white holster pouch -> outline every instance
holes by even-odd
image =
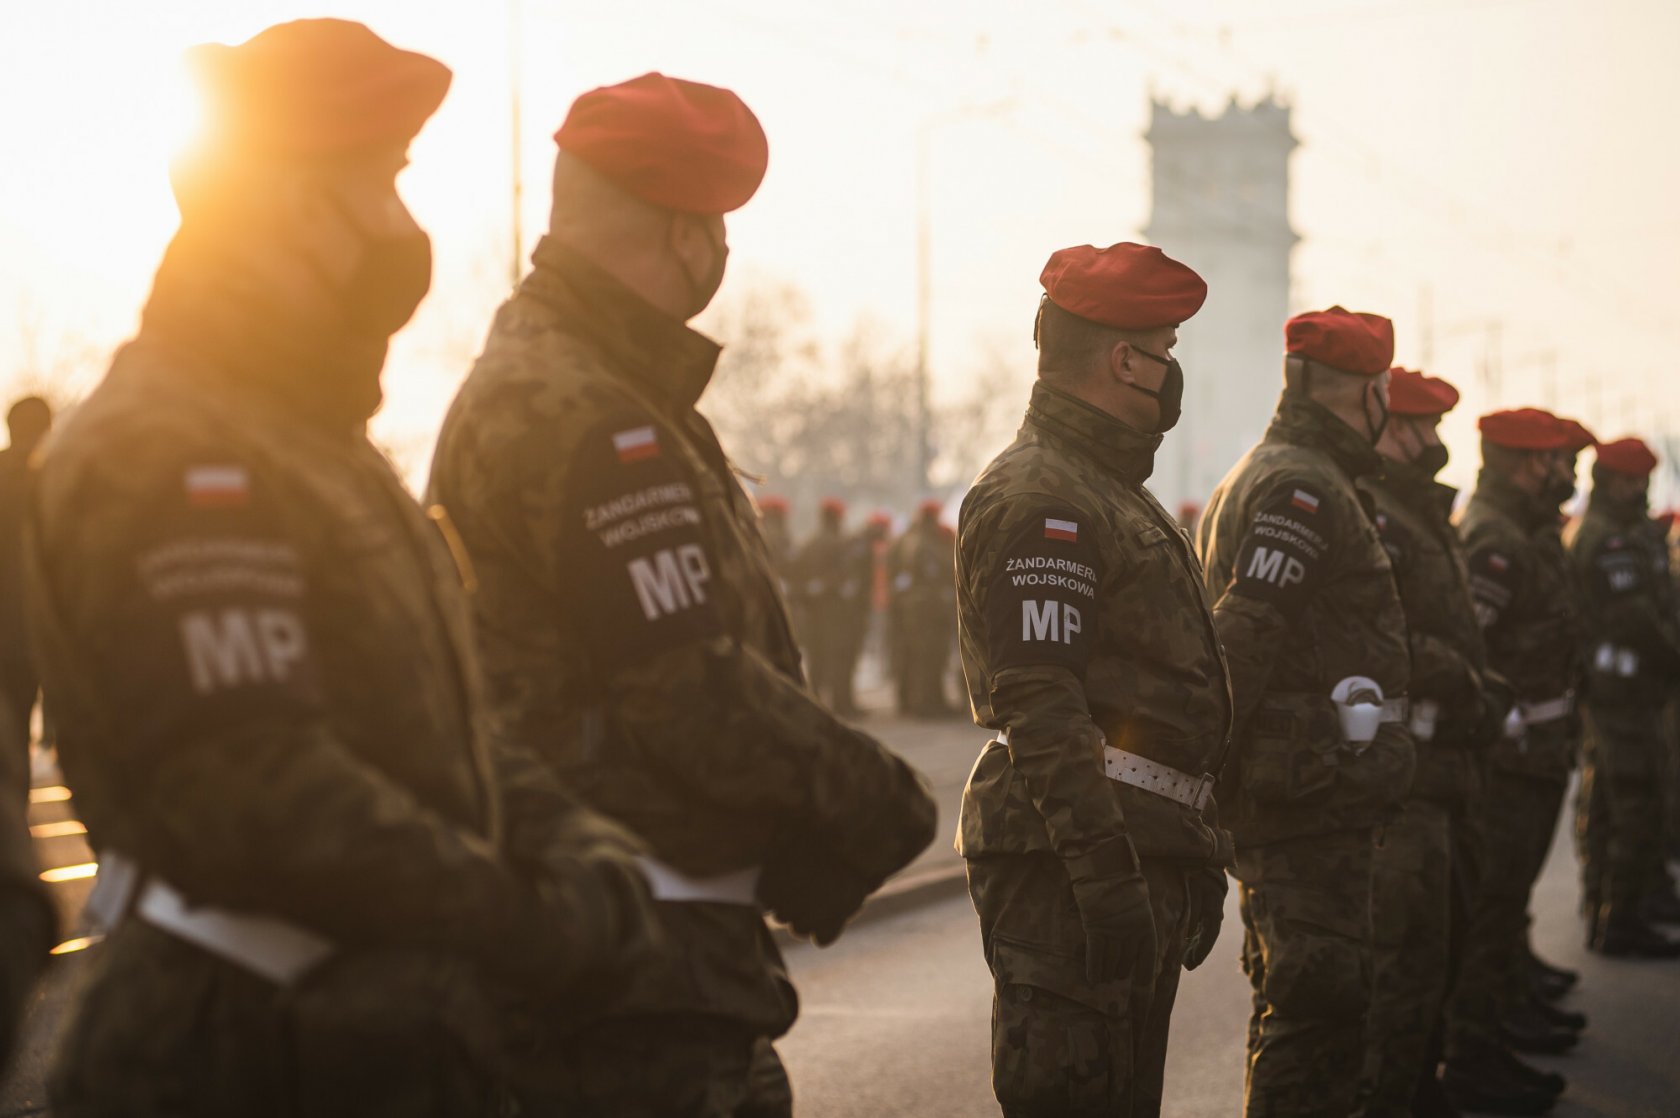
[[[1404,699],[1386,700],[1379,684],[1367,677],[1351,676],[1338,682],[1332,691],[1331,698],[1337,709],[1338,719],[1344,742],[1354,753],[1362,752],[1374,739],[1382,724],[1403,721],[1407,718],[1407,704]]]
[[[99,879],[86,907],[91,917],[105,930],[113,929],[124,917],[132,916],[276,984],[289,987],[336,952],[336,946],[326,938],[281,918],[190,903],[181,893],[158,878],[142,873],[137,865],[121,853],[107,850],[101,853]]]
[[[675,903],[688,902],[713,902],[758,907],[757,891],[762,869],[758,866],[751,866],[718,875],[703,877],[690,876],[650,856],[640,856],[637,860],[655,900]]]

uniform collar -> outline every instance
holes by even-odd
[[[1368,440],[1322,405],[1300,393],[1284,390],[1265,436],[1266,441],[1282,442],[1315,449],[1327,454],[1352,478],[1380,473],[1383,460]]]
[[[1141,433],[1109,414],[1040,380],[1034,386],[1024,425],[1042,431],[1132,485],[1142,485],[1152,473],[1155,452],[1162,441],[1162,435]]]
[[[1628,529],[1636,527],[1650,520],[1648,508],[1619,506],[1601,496],[1596,486],[1588,498],[1587,513],[1603,517],[1619,528]]]
[[[1414,465],[1385,459],[1379,484],[1407,507],[1427,511],[1445,520],[1450,518],[1459,490],[1440,482]]]
[[[1505,476],[1484,466],[1478,475],[1475,497],[1486,501],[1514,518],[1527,531],[1558,526],[1561,515],[1556,508],[1547,506],[1538,496],[1526,492]]]
[[[549,236],[540,240],[533,254],[534,269],[521,284],[515,298],[539,305],[554,314],[568,329],[603,348],[614,369],[638,383],[647,393],[679,410],[694,407],[714,373],[722,347],[674,317],[653,306],[611,274],[569,246]]]

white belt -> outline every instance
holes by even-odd
[[[1105,776],[1114,781],[1144,790],[1201,811],[1210,797],[1215,781],[1213,774],[1194,776],[1136,754],[1105,745],[1103,751]],[[1010,732],[1005,728],[996,732],[997,740],[1007,746]]]
[[[758,907],[757,891],[762,867],[752,866],[718,875],[705,877],[692,877],[650,856],[641,856],[637,860],[655,899],[670,902],[716,902]]]
[[[1436,731],[1440,708],[1440,704],[1432,700],[1419,700],[1412,705],[1409,728],[1415,739],[1426,743],[1432,741]]]
[[[322,936],[277,917],[190,904],[177,890],[152,876],[141,880],[134,863],[119,853],[107,851],[102,854],[100,876],[112,882],[98,899],[90,898],[89,906],[109,927],[133,901],[133,914],[153,926],[280,985],[291,985],[335,952],[334,944]]]
[[[1552,699],[1534,703],[1518,702],[1517,707],[1525,725],[1536,725],[1556,721],[1570,716],[1574,710],[1574,693],[1570,692],[1562,696]]]

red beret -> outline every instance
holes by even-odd
[[[928,498],[921,501],[918,506],[918,512],[924,516],[942,514],[944,507],[943,502],[936,498]]]
[[[844,500],[836,497],[829,497],[821,500],[819,507],[823,514],[838,516],[844,516],[847,506]]]
[[[614,86],[600,87],[578,97],[554,138],[561,149],[577,157],[628,193],[652,205],[683,212],[718,215],[740,208],[755,194],[766,172],[768,160],[767,138],[757,118],[733,91],[665,76],[656,71]]]
[[[1576,454],[1589,447],[1596,446],[1597,440],[1593,433],[1578,421],[1564,417],[1553,416],[1563,434],[1565,441],[1564,449]]]
[[[1541,409],[1522,408],[1491,412],[1478,419],[1478,429],[1487,443],[1508,449],[1538,451],[1562,450],[1568,447],[1570,439],[1557,417]]]
[[[1396,367],[1391,370],[1389,407],[1392,414],[1402,416],[1438,417],[1451,410],[1459,402],[1460,394],[1456,388],[1444,380],[1428,376],[1420,372]]]
[[[761,514],[767,514],[785,515],[789,509],[788,500],[778,495],[764,495],[757,498],[757,505]]]
[[[1658,459],[1648,445],[1638,438],[1632,436],[1597,445],[1596,458],[1597,464],[1616,473],[1637,477],[1647,476],[1658,466]]]
[[[204,44],[187,51],[187,64],[205,96],[207,115],[206,142],[218,150],[246,151],[271,156],[328,156],[383,144],[407,144],[440,104],[452,80],[449,69],[431,57],[395,48],[361,23],[325,18],[300,20],[270,27],[238,46]]]
[[[1347,373],[1376,376],[1389,370],[1393,361],[1394,336],[1392,320],[1379,315],[1347,311],[1338,305],[1325,310],[1298,315],[1288,321],[1285,326],[1286,352],[1315,361]]]
[[[1208,290],[1205,282],[1189,267],[1168,257],[1159,248],[1124,242],[1100,250],[1087,244],[1053,252],[1041,273],[1040,281],[1050,300],[1063,310],[1097,323],[1122,330],[1145,330],[1177,325],[1191,318],[1203,305]]]
[[[867,523],[870,527],[885,528],[890,528],[892,524],[892,519],[891,515],[883,511],[878,510],[873,512],[868,516]]]

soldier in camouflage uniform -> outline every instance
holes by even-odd
[[[1529,898],[1551,842],[1578,743],[1574,695],[1580,676],[1580,626],[1560,534],[1559,506],[1573,494],[1575,455],[1585,442],[1578,429],[1537,408],[1487,414],[1480,419],[1483,464],[1476,488],[1457,525],[1466,550],[1476,614],[1484,636],[1490,669],[1509,682],[1516,708],[1491,750],[1478,815],[1481,886],[1474,900],[1459,978],[1449,1005],[1444,1082],[1450,1096],[1465,1106],[1475,1106],[1489,1081],[1536,1081],[1505,1049],[1508,1042],[1530,1050],[1562,1051],[1574,1043],[1573,1033],[1549,1023],[1533,1004],[1527,935]],[[1562,1077],[1551,1077],[1550,1090],[1562,1091]]]
[[[888,558],[893,667],[900,713],[935,718],[953,713],[945,691],[957,614],[952,579],[955,539],[940,521],[941,504],[931,499],[921,504],[916,519],[892,546]]]
[[[1040,377],[1015,442],[983,471],[961,506],[957,568],[960,652],[976,722],[999,733],[981,754],[964,793],[958,839],[996,988],[992,1028],[993,1086],[1007,1118],[1067,1118],[1159,1115],[1169,1020],[1182,967],[1197,967],[1213,947],[1222,915],[1229,847],[1208,792],[1228,748],[1231,711],[1224,662],[1189,541],[1144,486],[1164,432],[1177,421],[1183,374],[1170,354],[1180,324],[1201,306],[1207,287],[1194,272],[1151,247],[1120,245],[1059,250],[1046,265],[1038,331]]]
[[[555,1081],[526,1100],[527,1114],[760,1118],[791,1113],[790,1089],[770,1041],[793,1024],[797,1002],[763,910],[826,945],[869,894],[931,841],[936,808],[915,771],[871,738],[842,724],[807,691],[759,521],[722,447],[695,405],[713,373],[720,348],[685,324],[710,301],[722,279],[726,251],[724,217],[754,194],[767,164],[766,139],[753,113],[730,91],[651,74],[580,96],[559,132],[552,228],[534,251],[534,269],[496,316],[486,346],[447,415],[434,460],[431,492],[453,513],[476,572],[478,632],[502,733],[535,743],[547,765],[582,798],[644,838],[662,926],[675,951],[667,966],[648,968],[624,996],[585,1015],[582,1032],[542,1037]]]
[[[771,567],[777,578],[779,587],[785,596],[790,597],[787,576],[793,548],[788,522],[789,505],[786,499],[776,495],[763,495],[755,501],[759,514],[761,532],[764,538]]]
[[[845,503],[830,497],[820,502],[818,531],[797,550],[790,565],[798,630],[813,691],[842,717],[857,713],[851,690],[856,656],[851,652],[855,613],[865,586],[857,580],[853,542],[844,531]]]
[[[1647,483],[1658,459],[1641,440],[1630,438],[1599,445],[1588,509],[1571,533],[1570,556],[1584,609],[1589,669],[1587,710],[1590,738],[1579,797],[1578,820],[1583,858],[1583,890],[1591,946],[1605,955],[1676,956],[1680,948],[1646,923],[1643,907],[1648,895],[1667,887],[1663,850],[1664,704],[1669,683],[1680,671],[1680,634],[1666,552],[1649,526]]]
[[[1385,826],[1375,856],[1372,916],[1375,949],[1373,992],[1368,1020],[1361,1114],[1403,1118],[1428,1099],[1440,1110],[1434,1038],[1448,988],[1454,853],[1477,782],[1477,754],[1497,738],[1509,706],[1499,686],[1489,687],[1482,637],[1472,609],[1462,548],[1450,521],[1456,490],[1434,479],[1449,457],[1436,432],[1441,418],[1458,402],[1458,392],[1447,382],[1409,370],[1393,369],[1390,384],[1390,420],[1377,447],[1385,460],[1382,474],[1362,476],[1358,487],[1372,498],[1375,520],[1405,610],[1411,663],[1411,728],[1416,744],[1416,775],[1400,815]]]
[[[1239,735],[1236,756],[1220,783],[1220,802],[1234,839],[1245,937],[1244,964],[1254,990],[1249,1030],[1246,1103],[1247,1115],[1342,1118],[1352,1112],[1364,1057],[1372,962],[1370,917],[1373,834],[1408,790],[1414,762],[1405,704],[1410,673],[1406,623],[1387,556],[1355,481],[1381,468],[1374,444],[1384,430],[1393,335],[1388,319],[1334,308],[1293,318],[1286,327],[1285,389],[1269,431],[1216,488],[1200,525],[1200,546],[1218,626],[1230,663]]]
[[[315,19],[277,26],[238,47],[201,46],[191,58],[215,102],[204,144],[174,170],[183,223],[160,268],[138,337],[119,352],[107,377],[50,440],[33,490],[26,583],[46,690],[59,711],[61,761],[101,863],[95,910],[119,921],[93,955],[53,1070],[53,1113],[64,1116],[474,1115],[492,1113],[495,1025],[479,975],[565,1003],[582,977],[598,988],[641,962],[651,907],[627,835],[579,809],[511,747],[493,752],[483,735],[467,603],[446,545],[365,435],[389,336],[409,318],[430,283],[429,245],[394,190],[407,143],[443,97],[450,73],[434,60],[395,49],[360,24]]]

